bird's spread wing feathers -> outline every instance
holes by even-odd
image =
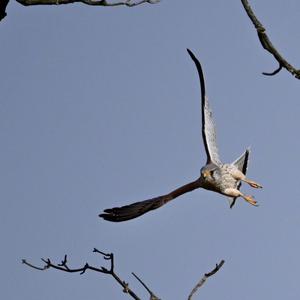
[[[205,142],[203,143],[207,145],[208,160],[211,160],[207,162],[212,162],[219,166],[221,165],[221,161],[220,161],[218,148],[216,138],[216,128],[213,120],[212,113],[212,112],[209,106],[208,99],[205,95],[205,97],[204,104],[202,104],[203,116],[202,127],[203,139]]]
[[[248,164],[250,151],[249,147],[243,154],[232,163],[234,165],[245,175],[246,175]],[[236,201],[237,197],[233,198],[230,198],[229,201],[230,207],[231,209],[234,205]],[[239,182],[237,188],[239,190],[241,186],[241,184],[243,183]]]
[[[182,186],[166,195],[161,196],[127,205],[120,207],[116,207],[104,210],[104,212],[98,216],[101,217],[105,220],[115,222],[120,222],[125,221],[136,218],[150,211],[158,208],[162,206],[172,200],[183,194],[191,191],[201,186],[199,180],[197,180]]]
[[[246,175],[248,164],[249,157],[250,151],[249,147],[243,154],[232,163],[234,165],[244,174]]]
[[[207,164],[211,162],[215,163],[217,165],[221,166],[221,161],[220,161],[216,138],[216,130],[215,125],[213,120],[212,111],[209,106],[208,99],[206,95],[205,88],[205,83],[202,68],[200,63],[193,53],[188,49],[187,50],[195,64],[199,75],[201,91],[201,99],[202,121],[202,135],[205,149],[207,156]]]

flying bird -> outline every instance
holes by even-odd
[[[257,206],[257,203],[252,196],[246,195],[240,191],[241,183],[245,182],[254,188],[262,188],[262,186],[254,181],[246,178],[246,174],[250,150],[248,149],[238,158],[234,162],[227,164],[223,164],[220,159],[216,139],[216,131],[211,111],[205,89],[205,83],[202,68],[200,63],[193,53],[187,48],[189,54],[196,66],[200,80],[201,96],[202,128],[202,136],[207,157],[206,165],[201,168],[200,174],[199,178],[174,190],[167,194],[150,199],[123,206],[106,209],[99,216],[108,221],[117,222],[125,221],[136,218],[150,211],[158,208],[162,206],[181,195],[199,188],[202,188],[216,192],[229,197],[230,199],[230,207],[232,208],[238,197],[242,197],[246,201],[253,206]]]

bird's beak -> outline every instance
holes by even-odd
[[[208,171],[204,171],[203,174],[204,179],[205,178],[210,176],[210,172]]]

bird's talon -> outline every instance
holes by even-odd
[[[250,185],[251,187],[256,188],[261,188],[263,187],[259,184],[254,182],[251,182]]]
[[[251,196],[245,196],[244,199],[250,204],[254,206],[258,206],[256,199],[255,201],[254,198]]]

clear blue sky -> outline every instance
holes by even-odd
[[[56,271],[38,272],[21,264],[22,257],[38,265],[41,257],[50,257],[57,263],[67,253],[72,267],[83,265],[86,261],[94,265],[103,265],[103,260],[92,253],[93,247],[116,254],[116,270],[142,298],[149,299],[147,294],[130,274],[133,270],[163,299],[185,299],[197,280],[223,258],[226,262],[223,269],[204,286],[197,299],[274,299],[298,299],[300,294],[299,276],[300,220],[299,216],[300,118],[299,82],[284,70],[272,78],[262,76],[261,71],[273,71],[278,65],[260,46],[255,32],[239,1],[165,0],[158,5],[145,5],[134,8],[105,8],[80,5],[24,7],[12,1],[7,8],[8,16],[0,24],[1,63],[0,74],[0,136],[1,144],[0,169],[1,297],[6,300],[23,299],[37,300],[70,299],[129,299],[111,278],[98,273],[69,274]],[[262,184],[265,189],[257,191],[243,185],[241,190],[254,195],[260,206],[256,209],[240,199],[233,210],[229,209],[226,197],[204,190],[195,190],[160,209],[130,222],[115,224],[103,221],[97,216],[103,209],[145,199],[168,192],[178,186],[198,177],[200,168],[205,162],[205,154],[201,138],[200,92],[196,69],[186,52],[187,47],[191,48],[202,63],[206,78],[208,94],[215,118],[221,155],[224,162],[231,162],[250,145],[252,150],[248,176]],[[300,36],[299,26],[300,6],[297,0],[285,2],[277,0],[271,2],[251,1],[255,11],[266,27],[273,42],[290,62],[299,66]]]

